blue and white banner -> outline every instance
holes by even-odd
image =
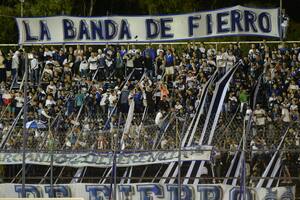
[[[141,184],[127,184],[117,185],[117,200],[147,200],[151,199],[156,200],[179,200],[178,195],[178,185],[174,184],[163,184],[163,185],[152,183],[145,183]],[[240,195],[240,188],[221,184],[215,185],[209,184],[203,185],[182,185],[182,195],[181,200],[237,200]],[[55,185],[53,189],[54,197],[78,197],[83,198],[86,200],[110,200],[111,189],[110,185],[92,184],[84,184],[78,183],[76,184]],[[278,199],[291,200],[295,199],[295,187],[278,187],[266,189],[264,188],[257,189],[251,188],[247,188],[246,193],[247,200],[276,200]],[[43,198],[52,197],[51,192],[50,185],[26,185],[25,189],[27,198]],[[21,197],[22,191],[22,184],[0,184],[0,194],[1,198],[16,198]]]
[[[113,163],[113,153],[106,153],[89,152],[85,153],[53,153],[54,166],[86,167],[88,166],[93,167],[111,167]],[[174,150],[167,150],[163,151],[152,151],[129,153],[118,153],[116,158],[118,167],[125,167],[155,164],[174,162],[178,162],[178,151]],[[212,146],[197,146],[193,147],[187,147],[182,150],[181,161],[206,160],[210,160],[211,156]],[[46,165],[50,165],[51,157],[51,153],[33,152],[27,152],[26,155],[26,163],[29,164]],[[0,165],[5,164],[5,165],[22,164],[22,153],[10,153],[0,152]]]
[[[176,15],[136,16],[116,16],[94,17],[80,17],[64,16],[21,18],[16,18],[17,25],[19,30],[19,43],[26,44],[42,43],[46,44],[57,43],[110,43],[157,42],[183,40],[188,40],[200,38],[231,36],[241,36],[245,35],[275,37],[279,37],[280,27],[279,12],[278,8],[266,9],[252,8],[240,6],[229,7],[212,11],[207,11]]]

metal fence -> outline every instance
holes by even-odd
[[[56,152],[110,152],[114,151],[126,153],[153,150],[178,152],[182,145],[180,142],[185,116],[179,113],[170,114],[166,121],[168,125],[164,131],[154,123],[155,113],[135,113],[133,123],[128,132],[124,133],[124,129],[127,113],[121,113],[114,116],[114,126],[109,129],[104,128],[108,120],[107,113],[102,113],[91,117],[87,107],[83,105],[70,117],[66,117],[64,108],[58,111],[54,117],[49,121],[46,127],[39,129],[28,129],[28,140],[26,152],[47,152],[51,151]],[[246,136],[247,143],[246,150],[248,176],[247,177],[248,185],[255,185],[272,156],[285,131],[288,129],[287,137],[280,152],[283,152],[284,167],[281,173],[275,181],[280,185],[287,185],[296,184],[299,188],[300,178],[300,145],[299,122],[284,123],[280,118],[276,122],[266,117],[266,124],[258,126],[253,124],[250,132]],[[213,160],[207,164],[209,176],[205,177],[198,177],[194,172],[189,178],[190,180],[199,179],[204,183],[219,183],[226,179],[241,179],[233,176],[226,177],[226,173],[235,154],[243,134],[245,117],[238,107],[233,111],[223,110],[219,119],[212,144],[215,148]],[[132,183],[149,182],[158,182],[163,179],[174,179],[174,183],[182,182],[191,162],[184,162],[180,170],[182,174],[180,181],[177,176],[164,177],[164,172],[167,168],[168,164],[154,164],[146,167],[142,166],[133,167],[130,177],[127,167],[117,167],[116,182],[128,181]],[[76,182],[109,183],[112,176],[108,168],[101,168],[87,167],[77,176],[78,169],[70,167],[54,167],[52,179],[57,183],[68,183],[75,180]],[[20,151],[22,147],[23,137],[22,111],[12,119],[6,115],[6,108],[2,108],[0,121],[4,126],[1,136],[1,151],[8,152]],[[50,166],[26,165],[26,183],[50,183]],[[3,182],[21,183],[21,165],[5,165],[0,178]],[[200,120],[191,144],[197,145],[205,120],[205,114]],[[247,47],[251,44],[266,43],[274,46],[283,43],[279,41],[240,41],[239,45]],[[215,45],[215,50],[235,42],[204,42],[205,45]],[[1,44],[2,47],[18,47],[18,44]],[[182,45],[187,43],[164,43],[168,45]],[[286,41],[285,44],[300,43],[300,41]],[[186,120],[189,125],[193,116],[191,114]],[[262,177],[269,180],[269,177]]]

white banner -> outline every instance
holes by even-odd
[[[239,6],[215,10],[176,15],[146,16],[117,16],[95,17],[80,17],[64,16],[21,18],[16,18],[17,25],[19,30],[19,43],[25,44],[44,43],[42,44],[61,43],[120,43],[128,42],[132,43],[137,42],[160,42],[165,41],[188,40],[202,38],[230,36],[256,36],[279,37],[280,27],[279,12],[279,8],[267,9],[262,9]]]
[[[144,183],[142,184],[127,184],[117,185],[117,200],[179,200],[178,195],[178,185],[174,184],[165,184],[163,185],[151,183]],[[181,200],[238,200],[241,192],[240,188],[227,185],[219,184],[214,185],[212,184],[199,185],[182,185],[182,195]],[[54,197],[80,197],[86,200],[109,200],[111,194],[112,188],[110,185],[90,184],[84,184],[79,183],[75,184],[55,185],[53,189]],[[252,188],[247,188],[246,194],[248,200],[295,200],[295,187],[277,187],[268,189],[262,188],[258,189]],[[50,197],[50,185],[26,185],[25,189],[27,198],[37,198]],[[14,198],[21,197],[22,191],[22,184],[0,184],[0,198]]]
[[[53,166],[60,166],[83,167],[87,166],[96,167],[111,167],[113,163],[113,153],[106,153],[89,152],[85,153],[54,153],[53,156],[54,161]],[[123,167],[143,165],[156,164],[163,163],[174,162],[178,161],[178,151],[171,151],[167,150],[165,151],[153,151],[133,153],[121,153],[116,155],[117,165],[119,167]],[[194,147],[185,148],[182,152],[181,161],[205,160],[210,160],[212,146],[198,146]],[[51,157],[51,153],[47,153],[28,152],[26,155],[26,164],[50,165]],[[0,164],[22,164],[22,153],[8,153],[0,152]]]

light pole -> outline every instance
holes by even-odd
[[[20,0],[21,6],[21,16],[22,18],[24,13],[23,12],[23,5],[25,1],[26,0]]]
[[[21,11],[20,9],[21,13],[20,11],[21,17],[23,17],[24,13],[23,5],[25,1],[26,0],[20,0],[21,6],[20,7]],[[22,46],[24,45],[20,44],[20,48],[24,47]]]
[[[279,25],[280,29],[280,39],[282,42],[283,38],[283,32],[284,30],[282,28],[282,0],[280,0],[280,4],[279,8],[280,6],[279,11],[279,19],[280,27]]]
[[[282,0],[280,0],[280,16],[282,12]]]

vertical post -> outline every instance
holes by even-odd
[[[282,10],[282,0],[280,0],[280,13]]]
[[[23,17],[23,6],[24,0],[20,0],[21,4],[21,17]]]
[[[53,188],[53,167],[54,157],[53,152],[54,144],[54,140],[53,136],[51,132],[51,126],[50,119],[48,119],[48,133],[50,136],[50,142],[49,140],[50,144],[50,191],[51,197],[54,197]]]
[[[53,148],[51,148],[51,159],[50,163],[51,161],[50,168],[50,188],[51,196],[54,197],[53,188],[53,164],[54,160],[53,156],[54,158],[53,152]]]
[[[27,96],[28,78],[28,56],[26,52],[25,53],[25,72],[24,77],[25,75],[25,80],[23,90],[24,88],[24,100],[23,119],[23,140],[22,165],[22,197],[24,198],[26,197],[25,188],[25,184],[26,168],[26,164],[25,160],[26,158],[27,132],[26,124],[27,122],[27,111],[28,101]]]
[[[179,137],[178,136],[179,140],[178,161],[178,196],[179,200],[181,199],[182,188],[181,179],[181,162],[182,162],[181,160],[182,148],[184,145],[182,143],[182,137],[184,134],[186,130],[186,127],[189,114],[186,114],[185,117],[182,129],[180,133],[178,131],[178,118],[176,118],[176,133],[177,133]]]
[[[242,200],[246,200],[246,151],[245,153],[246,149],[246,123],[244,122],[246,122],[244,119],[243,128],[243,137],[242,154],[242,163],[241,178],[242,178],[241,182],[242,192],[243,196]]]
[[[112,171],[113,177],[113,192],[112,199],[115,200],[117,199],[117,154],[118,142],[117,144],[118,138],[118,134],[120,130],[119,128],[120,126],[121,121],[121,117],[122,113],[120,111],[119,115],[117,129],[116,134],[113,135],[113,141],[114,139],[113,146],[113,167]],[[114,109],[113,109],[112,113],[116,110]]]
[[[176,116],[176,132],[178,139],[178,198],[181,199],[181,135],[179,134],[178,127],[178,119]]]
[[[283,38],[283,32],[284,30],[282,28],[282,0],[280,0],[279,16],[279,21],[280,27],[279,25],[280,31],[279,29],[280,33],[280,39],[282,42]]]
[[[21,17],[23,17],[24,13],[23,5],[25,0],[20,0],[21,5],[20,8],[21,9],[20,12]],[[23,44],[20,44],[20,48],[23,48]]]

